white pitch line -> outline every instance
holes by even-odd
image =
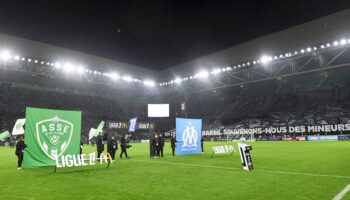
[[[261,172],[273,173],[280,174],[300,175],[308,176],[325,177],[339,178],[350,179],[350,176],[331,175],[319,174],[307,173],[295,172],[281,171],[263,170],[258,169],[254,169],[254,171]],[[162,161],[141,160],[136,159],[132,159],[130,160],[137,161],[150,162],[155,163],[159,163],[177,165],[187,166],[196,167],[212,168],[221,169],[240,170],[242,170],[242,168],[226,167],[216,166],[206,165],[192,164],[182,163],[178,163]]]
[[[333,200],[338,200],[342,199],[345,195],[350,189],[350,184],[346,186],[341,192],[337,194],[338,195],[334,197]]]

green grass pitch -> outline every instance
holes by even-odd
[[[133,144],[132,148],[128,150],[131,160],[119,159],[107,169],[107,164],[100,165],[68,168],[59,168],[53,175],[54,167],[31,169],[17,170],[16,166],[17,158],[14,153],[14,149],[7,147],[0,147],[0,199],[98,199],[216,199],[303,199],[307,200],[316,199],[332,199],[346,186],[350,183],[350,142],[337,142],[249,142],[254,147],[251,153],[255,171],[243,171],[241,165],[239,154],[234,152],[233,156],[226,155],[218,155],[211,159],[212,145],[234,144],[237,149],[237,144],[232,142],[224,143],[205,143],[205,155],[171,156],[170,144],[166,142],[164,159],[149,159],[149,144]],[[84,153],[88,153],[96,150],[96,146],[92,147],[84,145]],[[349,193],[342,199],[350,199]],[[121,153],[119,148],[117,154]]]

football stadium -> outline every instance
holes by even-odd
[[[350,200],[350,12],[345,1],[336,6],[327,6],[333,2],[297,2],[288,9],[281,3],[262,3],[203,1],[106,1],[91,3],[80,1],[35,5],[28,3],[12,3],[0,5],[0,22],[3,26],[0,35],[0,199],[237,199]],[[33,27],[25,26],[32,21]]]

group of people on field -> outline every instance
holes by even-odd
[[[118,149],[118,142],[115,137],[116,136],[112,136],[111,138],[112,139],[108,141],[107,146],[107,151],[111,156],[112,160],[115,161],[115,156],[116,152]],[[97,151],[98,153],[97,158],[100,158],[100,156],[104,150],[103,138],[103,134],[101,133],[97,136],[96,141]],[[127,154],[128,143],[125,137],[125,135],[123,135],[121,139],[120,144],[121,152],[119,157],[122,159],[123,153],[127,159],[129,158]]]

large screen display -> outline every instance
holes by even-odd
[[[169,104],[148,104],[148,117],[169,117]]]

